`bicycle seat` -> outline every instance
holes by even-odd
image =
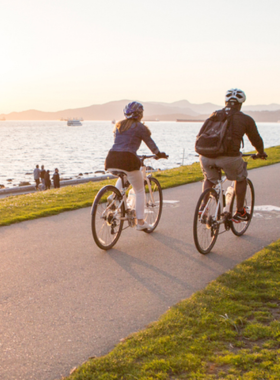
[[[108,168],[107,171],[111,173],[111,174],[115,176],[122,177],[126,176],[128,172],[127,171],[116,168]]]
[[[219,171],[223,170],[222,169],[222,168],[215,165],[209,165],[210,170],[211,169],[215,169]]]
[[[218,173],[220,181],[222,177],[222,168],[215,165],[209,165],[209,168],[212,169],[216,169]]]

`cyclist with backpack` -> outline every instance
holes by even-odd
[[[150,150],[159,158],[165,158],[169,157],[163,152],[160,152],[157,146],[151,137],[151,133],[148,127],[141,123],[144,109],[142,104],[137,102],[131,102],[123,109],[124,113],[125,119],[117,123],[114,129],[114,143],[107,156],[105,162],[105,171],[109,168],[118,168],[127,172],[127,178],[134,190],[136,197],[136,212],[137,224],[136,228],[138,231],[142,231],[151,227],[144,219],[144,204],[145,194],[143,177],[140,168],[140,161],[136,153],[140,146],[143,140]],[[118,189],[122,189],[122,183],[120,177],[115,185]]]
[[[235,189],[237,204],[237,209],[231,220],[237,223],[244,221],[248,221],[251,215],[246,212],[244,206],[244,201],[246,192],[247,180],[247,163],[243,161],[240,150],[241,142],[243,145],[243,136],[246,134],[258,153],[257,158],[266,159],[267,155],[264,151],[263,141],[259,133],[255,122],[250,116],[245,114],[240,111],[242,106],[246,99],[245,93],[239,89],[231,89],[226,92],[225,99],[225,108],[214,112],[204,123],[197,137],[195,149],[200,155],[200,163],[204,176],[203,191],[214,186],[219,178],[219,172],[217,168],[221,168],[225,173],[228,179],[235,182]]]

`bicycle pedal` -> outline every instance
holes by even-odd
[[[234,219],[231,220],[231,221],[236,224],[239,224],[243,221],[238,221]]]

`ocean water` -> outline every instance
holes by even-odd
[[[104,170],[104,160],[113,143],[113,124],[109,121],[84,121],[82,126],[68,127],[65,121],[0,121],[0,145],[1,149],[0,170],[0,185],[7,187],[18,186],[20,182],[27,182],[34,183],[33,172],[36,165],[44,165],[46,170],[50,170],[51,176],[57,166],[59,169],[62,179],[93,176],[95,171]],[[161,151],[165,151],[169,156],[168,160],[153,161],[151,164],[154,168],[167,169],[189,164],[198,161],[194,148],[195,138],[202,124],[201,122],[146,122],[152,133],[153,138]],[[265,147],[280,145],[280,123],[258,123],[258,129],[264,141]],[[138,154],[150,154],[149,150],[143,142],[138,152]],[[252,150],[252,146],[245,136],[245,143],[244,152]]]

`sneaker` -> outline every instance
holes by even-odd
[[[246,210],[244,207],[243,212],[237,211],[232,218],[232,221],[236,223],[245,222],[249,221],[251,216],[249,213],[248,214]]]
[[[141,225],[137,224],[136,229],[138,231],[142,231],[147,229],[151,229],[153,227],[150,225],[146,222],[145,221],[143,225]]]

